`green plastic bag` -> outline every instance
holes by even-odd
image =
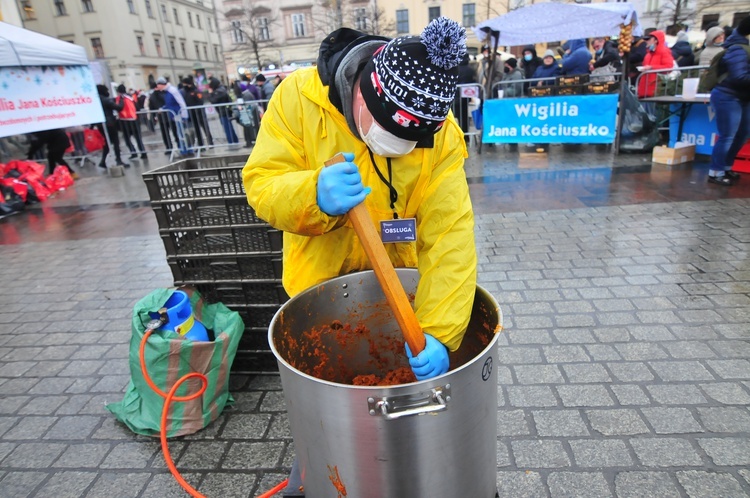
[[[144,355],[148,374],[156,386],[166,393],[184,375],[193,372],[203,373],[208,378],[208,387],[201,397],[186,402],[172,401],[167,421],[167,437],[174,437],[195,433],[205,427],[218,417],[226,405],[235,402],[228,390],[230,370],[245,326],[238,313],[230,310],[221,303],[208,305],[204,303],[199,293],[191,289],[181,289],[189,294],[195,317],[216,334],[214,342],[190,341],[170,332],[154,331],[147,341]],[[161,308],[173,293],[174,289],[157,289],[136,303],[133,313],[129,360],[131,376],[124,398],[121,402],[109,404],[105,407],[134,432],[142,435],[159,436],[164,399],[152,390],[143,377],[140,359],[140,344],[151,318],[148,314]],[[200,379],[190,378],[180,386],[174,396],[186,396],[199,391],[202,384]]]

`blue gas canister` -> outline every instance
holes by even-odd
[[[209,341],[207,330],[200,321],[196,320],[192,308],[188,294],[180,290],[176,290],[170,297],[164,305],[162,309],[166,309],[168,320],[160,329],[174,332],[188,339],[196,341]]]

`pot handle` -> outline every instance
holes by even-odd
[[[372,416],[380,416],[388,420],[394,420],[405,417],[419,415],[441,412],[447,410],[447,404],[451,399],[450,388],[450,384],[433,388],[427,392],[399,396],[369,397],[368,402],[369,414]]]

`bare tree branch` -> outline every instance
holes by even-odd
[[[228,23],[224,29],[231,33],[233,45],[230,50],[240,57],[252,62],[260,71],[269,61],[263,59],[268,58],[267,53],[278,45],[272,41],[272,27],[279,24],[279,19],[263,0],[243,0],[242,6],[223,12]]]

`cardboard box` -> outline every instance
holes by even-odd
[[[656,163],[671,165],[679,164],[693,161],[695,157],[695,145],[689,144],[682,144],[678,142],[675,148],[673,148],[658,146],[653,149],[652,161]]]

